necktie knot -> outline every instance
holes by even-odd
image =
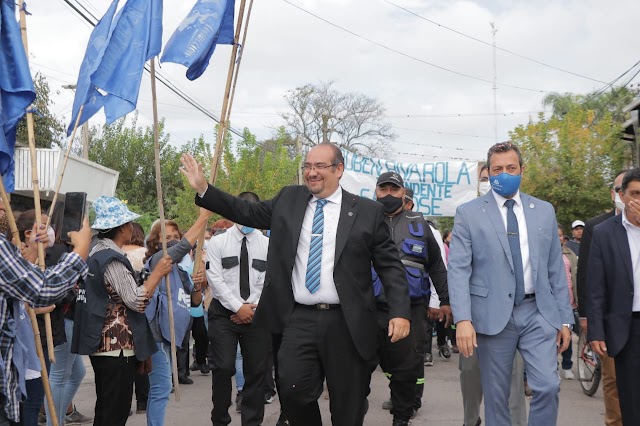
[[[317,199],[317,201],[316,201],[319,208],[323,208],[327,203],[327,200],[325,199]]]
[[[507,208],[511,210],[514,206],[515,204],[515,200],[511,199],[508,199],[504,204]]]

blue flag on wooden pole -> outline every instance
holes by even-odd
[[[14,188],[14,153],[16,138],[16,127],[18,122],[24,115],[28,106],[35,100],[36,94],[26,54],[21,38],[20,27],[15,16],[15,0],[1,0],[0,9],[0,128],[0,170],[7,192],[12,192]]]
[[[180,24],[166,45],[160,62],[171,62],[181,64],[188,68],[186,75],[189,80],[195,80],[203,74],[207,67],[217,44],[234,44],[234,16],[235,0],[198,0],[188,15]]]
[[[159,54],[161,48],[162,28],[162,0],[128,0],[121,10],[116,14],[119,0],[113,0],[112,4],[92,32],[79,73],[71,120],[67,134],[71,135],[81,106],[85,105],[79,125],[84,123],[104,106],[107,125],[134,110],[137,104],[142,74],[146,61]]]

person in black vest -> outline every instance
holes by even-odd
[[[94,426],[117,426],[126,424],[130,411],[137,360],[144,361],[157,351],[144,311],[161,278],[171,271],[171,258],[167,255],[157,265],[143,285],[139,286],[134,278],[133,269],[122,248],[131,238],[133,227],[131,222],[140,216],[128,210],[124,203],[116,198],[103,196],[94,201],[96,218],[92,228],[98,230],[97,239],[88,259],[89,277],[80,287],[77,298],[71,352],[83,355],[90,355],[95,377],[96,401]]]
[[[390,381],[393,426],[406,426],[413,415],[417,381],[420,376],[424,377],[423,356],[425,333],[423,317],[427,308],[426,301],[430,294],[430,277],[434,284],[441,302],[440,311],[441,320],[446,318],[447,326],[451,320],[451,311],[449,306],[446,269],[441,256],[439,247],[431,230],[421,213],[404,210],[405,190],[402,177],[394,172],[385,172],[379,176],[376,186],[376,200],[384,205],[385,221],[390,228],[391,238],[405,268],[411,305],[411,328],[408,338],[394,343],[387,334],[389,317],[389,309],[384,289],[374,273],[374,293],[376,297],[379,344],[379,353],[380,365]]]

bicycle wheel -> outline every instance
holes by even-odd
[[[600,361],[597,355],[592,350],[584,335],[581,334],[578,341],[578,355],[577,359],[578,367],[578,380],[583,390],[583,393],[588,396],[593,396],[597,391],[601,378],[601,372]]]

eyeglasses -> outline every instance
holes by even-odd
[[[313,170],[319,171],[328,169],[328,168],[332,167],[336,167],[338,165],[333,163],[328,165],[322,164],[304,164],[301,168],[302,171],[307,172]]]
[[[481,182],[488,182],[489,180],[489,178],[487,177],[482,177],[478,180]]]

